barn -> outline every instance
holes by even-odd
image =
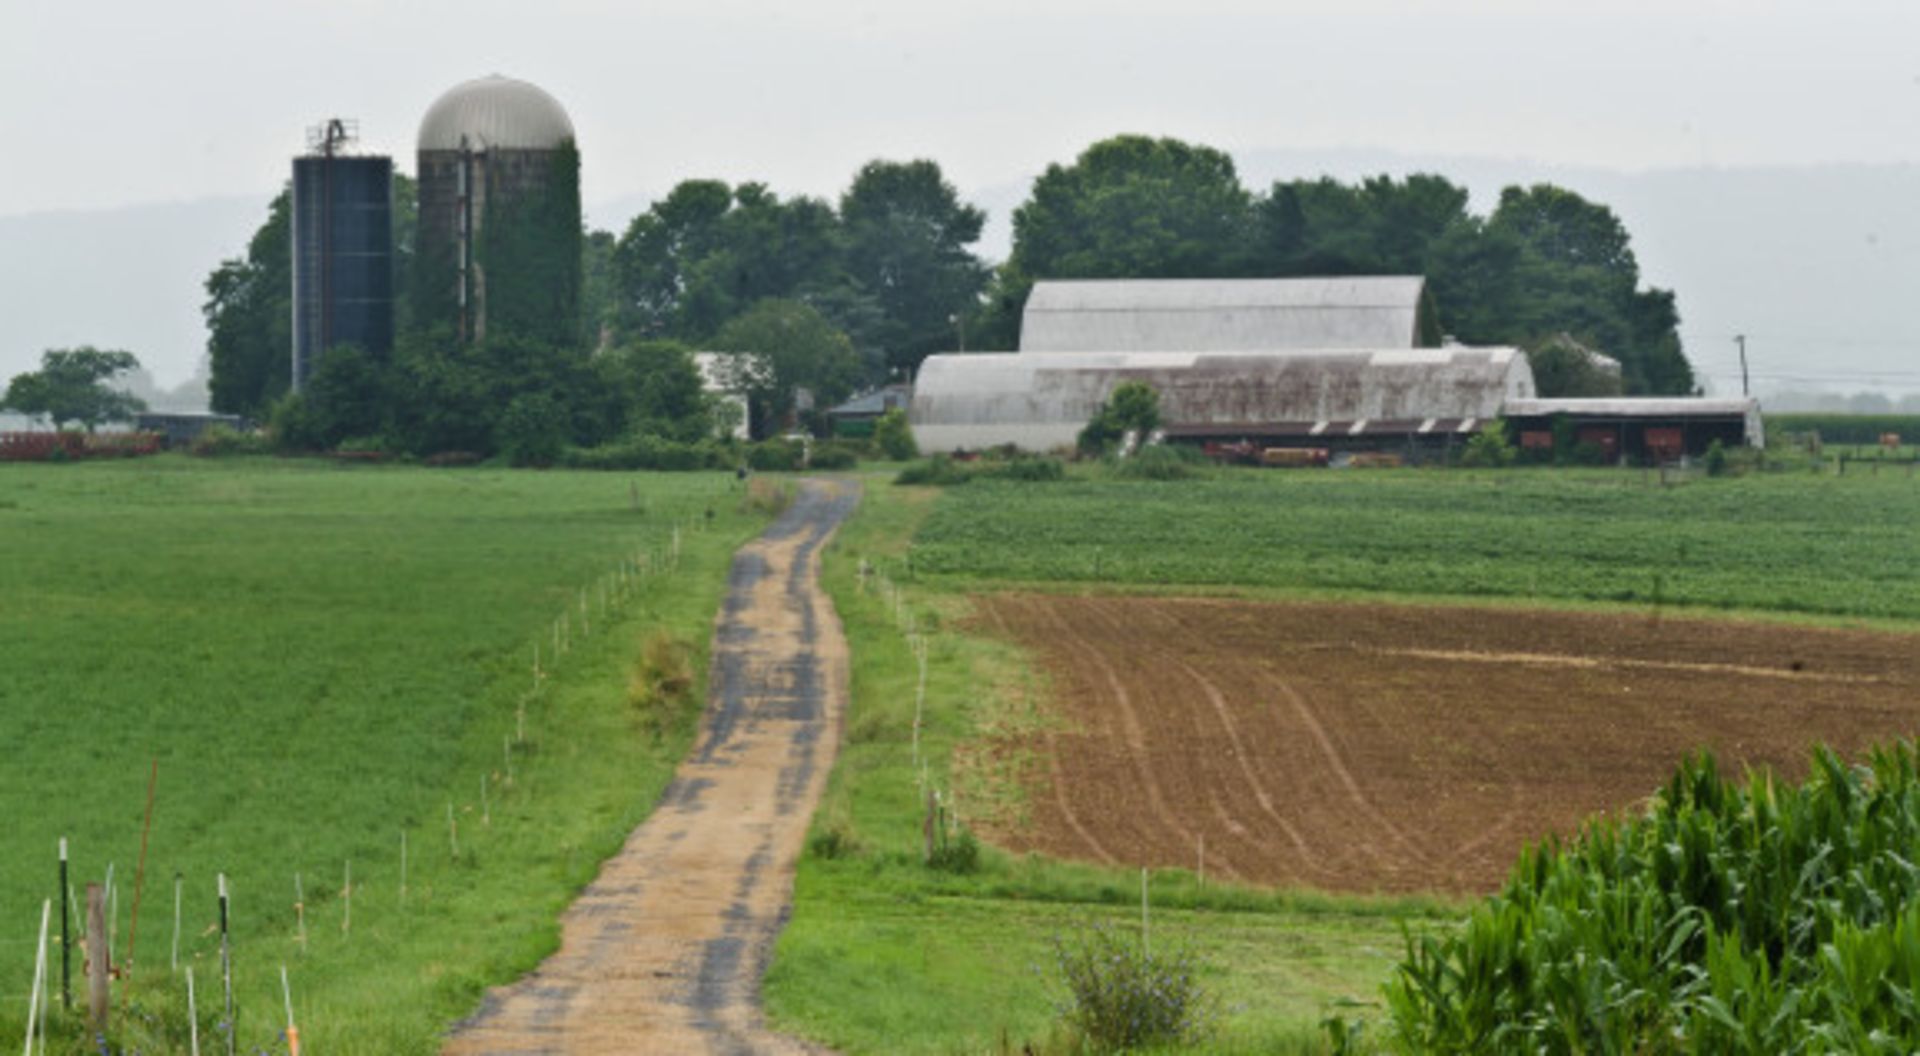
[[[1423,278],[1388,276],[1296,279],[1043,281],[1035,284],[1025,308],[1019,352],[931,355],[916,377],[910,414],[917,441],[928,452],[974,451],[1006,445],[1039,452],[1070,445],[1117,384],[1140,381],[1159,392],[1165,438],[1185,442],[1419,452],[1451,448],[1494,419],[1520,417],[1531,432],[1571,419],[1582,437],[1615,458],[1647,458],[1699,453],[1712,441],[1759,443],[1759,410],[1752,400],[1651,399],[1541,400],[1526,354],[1514,348],[1458,346],[1438,336]]]

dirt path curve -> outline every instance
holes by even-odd
[[[773,941],[787,916],[794,863],[839,743],[847,691],[847,650],[837,616],[817,580],[819,550],[859,498],[853,483],[808,481],[792,505],[761,538],[738,551],[715,632],[708,703],[700,738],[659,804],[565,915],[561,948],[530,976],[490,994],[479,1013],[455,1029],[445,1054],[741,1054],[809,1052],[808,1047],[764,1030],[757,996]]]

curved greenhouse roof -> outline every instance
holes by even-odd
[[[1267,352],[1299,350],[1415,348],[1419,343],[1424,279],[1416,276],[1275,279],[1182,279],[1048,280],[1035,283],[1024,310],[1020,340],[1021,352]]]
[[[574,139],[574,129],[565,110],[555,98],[534,84],[496,74],[458,84],[443,94],[428,108],[418,132],[417,149],[421,151],[484,150],[497,148],[538,150],[556,148]]]

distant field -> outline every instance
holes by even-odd
[[[1797,474],[1697,480],[1664,489],[1644,474],[1620,471],[1521,470],[1489,473],[1422,471],[1292,472],[1245,470],[1206,479],[1160,483],[1078,479],[1046,484],[982,482],[947,490],[913,543],[913,573],[978,581],[1267,588],[1666,604],[1894,619],[1920,619],[1920,480],[1904,473],[1831,475]]]
[[[125,958],[149,766],[158,760],[158,788],[124,1041],[141,1051],[184,1051],[184,981],[169,972],[174,876],[184,877],[180,960],[197,968],[204,1043],[216,1019],[215,873],[231,875],[241,1050],[272,1049],[283,1025],[278,967],[288,965],[304,1038],[316,1052],[434,1052],[440,1028],[472,1007],[482,988],[528,967],[555,942],[557,912],[650,806],[691,734],[692,707],[642,710],[627,695],[642,637],[661,630],[687,642],[698,682],[729,553],[758,526],[725,476],[351,468],[264,460],[214,464],[163,458],[117,463],[0,466],[0,741],[9,753],[0,780],[0,1044],[19,1044],[41,898],[54,896],[56,840],[71,837],[76,890],[113,870],[119,894],[116,956]],[[308,945],[296,943],[295,874],[304,883]],[[553,622],[568,612],[570,651],[554,663]],[[678,572],[663,574],[676,524],[686,526]],[[401,835],[408,840],[407,902],[400,903]],[[550,677],[531,697],[536,646]],[[349,859],[353,878],[350,933],[342,890]],[[651,571],[614,573],[638,554]],[[448,809],[458,824],[454,858]]]

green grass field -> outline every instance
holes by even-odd
[[[230,875],[240,1047],[283,1050],[279,967],[287,965],[304,1042],[323,1053],[429,1053],[450,1020],[471,1010],[483,988],[525,971],[556,943],[558,912],[650,807],[692,735],[710,628],[732,550],[761,525],[727,477],[365,468],[267,460],[215,463],[165,458],[115,463],[0,466],[0,667],[1,809],[8,811],[0,857],[0,1045],[19,1044],[42,899],[56,896],[56,840],[70,837],[76,892],[115,869],[117,959],[126,959],[149,767],[157,759],[158,783],[131,984],[116,989],[118,1040],[142,1052],[185,1051],[184,979],[170,972],[174,877],[182,877],[181,965],[195,968],[204,1042],[219,1028],[215,874]],[[644,637],[663,632],[688,644],[697,689],[679,705],[635,706],[628,686]],[[53,1017],[63,1051],[93,1051],[75,1020]],[[304,884],[307,943],[296,941],[295,874]],[[568,612],[569,650],[554,662],[554,623]],[[666,572],[677,524],[685,527],[677,570]],[[400,894],[402,834],[409,850],[406,900]],[[550,675],[534,693],[536,646]],[[342,889],[352,861],[351,932]]]
[[[1637,471],[1522,470],[1481,473],[1429,471],[1296,472],[1241,470],[1167,484],[1080,478],[1053,484],[981,482],[952,490],[915,538],[911,558],[914,574],[954,580],[1186,586],[1520,598],[1693,606],[1901,620],[1920,619],[1920,479],[1904,474],[1831,476],[1794,474],[1696,480],[1663,489]]]
[[[981,732],[1032,722],[1044,691],[1020,654],[964,624],[967,592],[1007,585],[1055,589],[1225,591],[1263,596],[1530,597],[1548,604],[1664,603],[1897,623],[1920,618],[1919,483],[1888,477],[1767,476],[1647,488],[1638,474],[1608,471],[1290,473],[1236,470],[1170,483],[1121,481],[1078,471],[1066,483],[975,483],[940,491],[891,487],[876,477],[860,510],[826,554],[825,571],[854,651],[853,698],[846,742],[799,873],[794,916],[778,947],[765,994],[774,1023],[853,1053],[1021,1051],[1072,1051],[1055,1024],[1050,942],[1092,921],[1138,928],[1139,875],[985,852],[977,872],[955,876],[920,864],[920,799],[911,752],[917,664],[886,594],[858,573],[863,560],[901,588],[916,628],[929,635],[929,690],[920,748],[934,786],[960,794],[962,818],[989,786],[973,748]],[[1156,941],[1185,942],[1204,957],[1222,1015],[1203,1053],[1323,1051],[1322,1018],[1374,1015],[1386,972],[1402,953],[1402,932],[1449,928],[1458,906],[1205,887],[1184,870],[1152,876]]]
[[[887,594],[859,574],[861,562],[901,570],[908,540],[935,505],[933,491],[889,488],[880,477],[869,486],[862,507],[825,553],[823,571],[853,648],[852,707],[844,744],[797,877],[795,913],[780,941],[764,992],[775,1025],[853,1053],[957,1053],[1066,1045],[1053,1026],[1057,989],[1051,975],[1052,941],[1094,923],[1139,928],[1140,875],[983,849],[978,869],[960,874],[921,865],[922,797],[913,766],[912,731],[918,667]],[[1220,1005],[1220,1029],[1202,1051],[1225,1054],[1312,1048],[1319,1019],[1335,1010],[1375,1001],[1378,983],[1402,947],[1402,927],[1441,927],[1455,910],[1440,902],[1346,898],[1201,885],[1193,873],[1169,869],[1150,878],[1154,941],[1193,949],[1203,957]],[[980,729],[1028,720],[1032,675],[1013,649],[952,626],[965,604],[943,591],[908,589],[908,611],[929,640],[929,692],[920,745],[930,778],[946,797],[957,793],[963,822],[993,786],[966,753]],[[950,492],[940,503],[972,501],[971,486]]]

